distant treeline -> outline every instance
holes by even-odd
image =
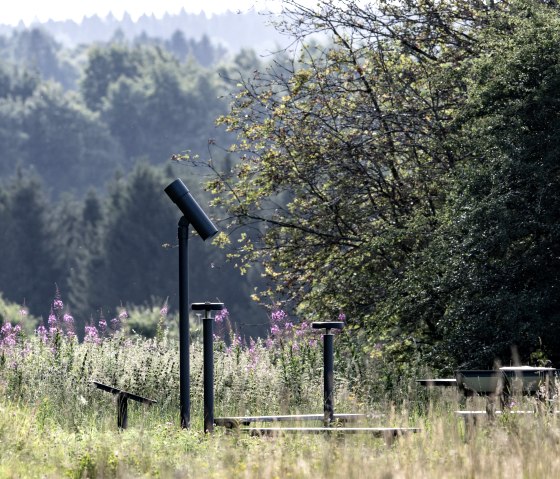
[[[260,54],[276,49],[278,45],[286,43],[286,37],[277,32],[271,24],[275,17],[251,11],[241,13],[231,11],[209,16],[202,12],[198,14],[187,13],[184,9],[177,14],[167,14],[158,19],[153,15],[143,15],[134,21],[127,12],[120,20],[110,14],[105,19],[98,16],[84,17],[80,23],[71,20],[61,21],[50,20],[44,23],[27,26],[22,23],[16,27],[0,24],[0,35],[8,36],[15,32],[20,32],[39,26],[60,43],[71,48],[95,42],[106,42],[113,38],[116,32],[128,39],[146,36],[169,39],[174,32],[179,31],[189,38],[199,40],[205,36],[211,39],[213,44],[218,44],[232,52],[237,52],[245,48],[256,48]]]
[[[230,58],[222,48],[212,45],[207,38],[188,40],[178,31],[168,41],[145,37],[129,42],[118,36],[111,41],[67,50],[41,29],[18,31],[8,38],[0,36],[0,245],[0,291],[7,300],[27,305],[33,314],[47,316],[57,286],[67,299],[78,322],[112,314],[118,305],[161,304],[168,296],[171,309],[176,306],[177,270],[176,229],[179,212],[164,195],[163,188],[176,176],[182,176],[195,195],[205,204],[210,200],[201,189],[203,169],[170,164],[170,156],[187,151],[223,166],[230,160],[218,147],[209,153],[209,146],[228,144],[227,132],[214,128],[215,119],[227,111],[231,79],[258,66],[259,62],[253,51],[243,51]],[[224,252],[198,240],[192,241],[191,290],[192,301],[223,300],[238,319],[251,324],[265,323],[267,314],[249,303],[254,284],[239,275],[225,260]],[[244,334],[258,334],[259,327],[244,329]]]

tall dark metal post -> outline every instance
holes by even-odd
[[[190,193],[188,189],[180,179],[176,179],[169,185],[164,190],[169,197],[178,207],[184,215],[180,220],[178,229],[179,245],[179,326],[180,356],[180,405],[181,427],[186,428],[190,427],[190,373],[189,352],[190,346],[189,323],[188,292],[188,232],[190,223],[204,241],[218,233],[217,229]]]
[[[323,349],[324,377],[324,423],[325,427],[329,426],[334,420],[334,337],[330,329],[342,329],[344,325],[344,322],[335,321],[330,322],[312,322],[312,328],[317,329],[325,329],[325,332],[323,336],[324,345]]]
[[[178,228],[179,250],[179,345],[180,349],[179,354],[180,382],[180,406],[181,428],[190,428],[190,343],[188,281],[188,232],[189,224],[184,215],[179,221]]]
[[[214,428],[214,372],[213,349],[213,319],[211,316],[211,311],[223,310],[223,303],[208,303],[193,303],[192,310],[204,310],[205,314],[203,320],[203,380],[204,402],[204,432],[212,433]]]
[[[325,334],[323,335],[324,343],[324,419],[325,427],[333,422],[334,418],[334,397],[333,393],[334,387],[334,337],[329,328],[326,328]]]

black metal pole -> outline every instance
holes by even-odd
[[[190,351],[189,311],[188,288],[188,231],[189,223],[184,216],[179,220],[178,227],[179,251],[179,339],[180,349],[179,353],[180,381],[180,404],[181,428],[190,428],[190,360],[189,355]]]
[[[204,404],[204,432],[212,433],[214,428],[214,374],[213,351],[213,320],[211,316],[211,311],[218,311],[224,308],[224,303],[216,303],[207,302],[203,303],[192,303],[192,309],[196,311],[200,311],[204,310],[205,314],[203,320],[203,386],[204,396],[203,400]]]
[[[203,321],[203,340],[204,362],[204,375],[203,379],[204,383],[204,431],[211,433],[213,432],[214,420],[214,389],[213,344],[213,320],[208,309],[207,311],[206,309]]]
[[[119,429],[126,429],[128,420],[127,411],[127,397],[126,393],[120,392],[117,398],[117,424]]]
[[[327,328],[323,336],[324,340],[324,425],[327,426],[333,422],[334,418],[334,396],[333,392],[334,388],[334,337],[329,328]]]

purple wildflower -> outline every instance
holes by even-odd
[[[346,321],[346,317],[345,313],[341,312],[340,313],[338,317],[338,320],[342,322],[345,322]]]
[[[51,308],[51,312],[48,317],[48,322],[49,328],[52,328],[56,326],[57,320],[57,319],[54,313]]]
[[[1,345],[10,347],[15,345],[17,341],[17,335],[21,332],[21,327],[18,325],[12,326],[9,322],[2,325],[0,332],[2,337],[1,340]]]
[[[118,317],[116,318],[112,318],[111,321],[111,325],[113,329],[115,331],[119,329],[120,325],[120,321]]]
[[[126,310],[127,309],[123,309],[119,312],[118,317],[120,321],[122,321],[128,318],[129,316]]]
[[[107,328],[107,323],[106,321],[102,316],[98,323],[100,332],[103,334],[106,332]]]
[[[20,316],[22,316],[23,317],[28,315],[28,309],[24,306],[22,306],[19,311]]]
[[[64,305],[61,299],[55,299],[53,302],[53,309],[56,310],[62,310],[64,306]]]
[[[274,324],[273,324],[271,328],[271,333],[273,336],[278,334],[280,333],[280,329],[278,325]]]
[[[46,328],[42,325],[39,325],[37,329],[36,328],[36,333],[42,342],[46,342],[47,338],[47,332]]]
[[[73,324],[74,322],[74,317],[67,313],[65,313],[63,317],[63,319],[64,323],[69,324]]]
[[[287,314],[282,310],[275,310],[277,311],[273,311],[271,315],[271,319],[273,323],[278,323],[284,320],[287,316]]]
[[[215,318],[215,322],[217,323],[221,323],[228,319],[229,317],[229,312],[226,307],[216,313]]]
[[[88,342],[96,344],[98,344],[102,341],[99,337],[97,328],[95,326],[91,325],[92,326],[85,326],[85,331],[84,342]]]
[[[161,309],[160,310],[160,315],[165,318],[167,316],[168,312],[168,305],[167,298],[163,305]]]
[[[259,362],[260,358],[259,349],[257,348],[257,344],[255,340],[251,338],[250,342],[250,346],[248,350],[249,356],[249,361],[248,368],[249,370],[254,369],[255,369]]]

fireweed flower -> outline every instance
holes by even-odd
[[[112,327],[115,331],[119,329],[120,325],[120,321],[117,316],[117,318],[112,318],[111,321],[111,325]]]
[[[3,325],[0,331],[1,337],[0,342],[2,346],[6,346],[10,347],[15,345],[17,341],[17,335],[21,332],[21,327],[18,325],[13,326],[8,322]]]
[[[274,324],[273,324],[271,328],[271,334],[274,336],[279,334],[280,333],[280,329],[278,325]]]
[[[56,326],[57,320],[57,319],[53,311],[51,309],[51,312],[48,317],[48,322],[49,328],[52,328]]]
[[[226,307],[216,313],[215,318],[215,322],[220,323],[224,322],[225,319],[226,321],[229,317],[229,312]]]
[[[250,370],[255,369],[259,362],[260,358],[259,351],[257,347],[257,342],[253,339],[251,338],[250,342],[250,346],[248,350],[249,356],[249,363],[247,367]]]
[[[90,326],[85,326],[85,331],[84,342],[95,343],[93,344],[98,344],[102,341],[101,340],[98,335],[98,331],[96,327],[92,325]]]
[[[101,318],[98,323],[100,332],[103,334],[106,332],[107,328],[107,323],[105,319],[103,318]]]
[[[23,317],[28,315],[28,311],[26,307],[24,306],[21,307],[19,311],[20,316]]]
[[[53,309],[58,310],[62,310],[64,306],[64,305],[61,299],[55,299],[53,302]]]
[[[342,312],[341,311],[338,317],[338,320],[342,322],[345,322],[346,320],[346,315]]]
[[[271,319],[273,323],[279,323],[283,321],[287,316],[287,314],[282,310],[276,310],[271,313]]]
[[[42,325],[41,325],[36,329],[36,333],[37,335],[43,343],[45,343],[47,339],[47,332],[46,328]]]
[[[127,312],[126,309],[124,309],[120,311],[118,317],[121,322],[129,317]]]
[[[166,317],[168,313],[168,304],[166,300],[165,302],[161,309],[160,310],[160,314],[162,317]]]
[[[63,315],[63,319],[64,323],[69,324],[73,324],[74,322],[74,318],[70,314],[66,313]]]

